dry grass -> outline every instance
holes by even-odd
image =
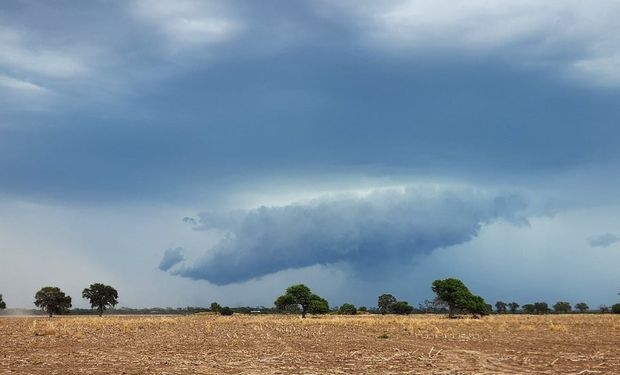
[[[0,374],[258,374],[469,374],[496,373],[577,374],[620,374],[620,316],[607,315],[493,316],[482,319],[466,319],[450,320],[440,316],[420,315],[404,317],[388,316],[325,316],[302,319],[291,316],[241,316],[225,317],[205,315],[181,317],[120,317],[0,318],[0,336],[4,342],[0,349]]]

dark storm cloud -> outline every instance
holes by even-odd
[[[618,285],[609,252],[591,251],[586,242],[593,228],[616,228],[620,180],[620,52],[620,1],[461,0],[325,1],[227,1],[223,0],[41,1],[5,0],[0,2],[0,201],[6,249],[26,249],[33,235],[17,230],[53,221],[61,230],[42,224],[52,235],[43,248],[36,240],[29,252],[0,251],[0,263],[20,277],[30,272],[25,259],[42,257],[46,247],[57,247],[64,260],[67,244],[80,244],[74,253],[104,263],[65,267],[67,279],[76,270],[112,270],[141,282],[125,282],[141,299],[145,283],[156,284],[168,275],[156,269],[161,250],[180,242],[185,247],[168,250],[159,266],[168,272],[221,284],[239,282],[286,269],[325,264],[333,267],[309,267],[290,276],[341,269],[352,274],[396,275],[394,263],[409,267],[411,259],[430,252],[439,259],[426,270],[429,279],[446,263],[495,288],[497,298],[508,298],[495,281],[513,279],[522,292],[536,295],[557,268],[559,254],[589,250],[565,275],[582,274],[579,285],[555,276],[569,296],[602,294],[605,287],[584,288],[588,278],[601,284]],[[524,223],[530,202],[521,195],[452,188],[436,193],[409,191],[376,193],[361,198],[333,197],[295,205],[288,198],[420,183],[475,186],[488,191],[527,191],[531,200],[546,199],[543,205],[576,209],[577,222],[550,231],[545,221],[531,220],[532,231],[510,228],[524,237],[493,236],[494,220]],[[190,291],[185,280],[171,280],[169,297],[190,294],[208,296],[200,282]],[[221,289],[226,298],[253,297],[257,282]],[[13,219],[36,207],[55,207],[53,214],[27,216],[12,228]],[[441,257],[438,248],[464,243],[447,251],[466,249],[459,260]],[[386,289],[410,290],[408,282],[383,280]],[[506,263],[522,264],[522,272],[505,278]],[[63,215],[73,208],[85,214],[79,222]],[[478,245],[486,248],[486,255],[465,261]],[[216,240],[228,233],[213,249],[194,248]],[[393,272],[367,272],[370,264]],[[109,248],[118,248],[119,257],[105,256]],[[282,289],[274,280],[285,273],[263,278]],[[71,238],[54,244],[52,239],[64,234]],[[604,236],[593,244],[602,246],[611,240]],[[161,304],[161,293],[154,293],[152,303]],[[201,236],[200,228],[221,228]],[[193,222],[192,213],[210,209]],[[15,280],[11,273],[3,275],[7,285]],[[195,262],[195,250],[208,250]],[[270,203],[270,207],[233,211]],[[530,277],[535,264],[540,278]]]
[[[607,247],[620,241],[620,237],[614,234],[610,233],[604,233],[604,234],[593,236],[588,239],[588,243],[589,243],[591,247]]]
[[[183,253],[183,248],[172,248],[165,251],[158,268],[163,271],[167,271],[179,263],[185,260]]]
[[[499,41],[484,48],[484,60],[444,44],[441,53],[424,43],[409,51],[400,43],[395,54],[365,42],[377,23],[351,6],[346,11],[328,12],[329,4],[299,2],[255,3],[142,1],[133,3],[65,3],[65,8],[7,1],[0,31],[0,85],[4,83],[0,98],[45,107],[37,110],[5,105],[0,112],[0,193],[38,199],[89,202],[140,200],[190,200],[198,194],[216,198],[243,189],[249,181],[315,175],[333,176],[349,172],[359,175],[388,176],[405,181],[411,176],[468,177],[482,175],[492,180],[513,176],[531,176],[605,162],[616,167],[620,154],[616,146],[619,92],[570,84],[553,73],[559,65],[573,66],[577,57],[559,42],[548,56],[523,53],[523,46]],[[506,62],[505,56],[512,56],[538,68],[524,69]],[[542,32],[539,39],[529,36],[528,50],[547,40]],[[532,63],[551,55],[555,65]],[[392,5],[379,5],[376,14],[390,10]],[[588,33],[588,39],[605,38],[593,31]],[[429,20],[443,20],[431,11]],[[416,35],[405,27],[403,36]]]
[[[495,194],[468,188],[419,190],[408,188],[403,191],[392,190],[376,192],[364,197],[339,197],[320,199],[307,204],[300,204],[278,207],[262,207],[247,211],[237,211],[221,217],[211,214],[203,214],[203,229],[218,229],[226,231],[227,235],[208,254],[194,263],[181,266],[173,274],[195,279],[203,279],[219,285],[246,281],[280,271],[321,264],[347,263],[362,273],[380,265],[410,262],[414,255],[428,253],[436,249],[467,242],[477,235],[482,225],[501,219],[517,223],[525,223],[528,207],[527,198],[518,194]]]

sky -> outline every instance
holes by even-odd
[[[203,307],[214,301],[231,306],[269,306],[291,284],[304,283],[335,306],[346,302],[375,307],[378,294],[390,293],[415,305],[433,297],[430,285],[436,278],[457,277],[489,302],[587,302],[591,307],[618,302],[620,289],[620,146],[620,4],[615,1],[454,0],[334,1],[54,1],[6,0],[0,6],[0,292],[9,307],[32,307],[33,296],[41,286],[56,285],[73,297],[73,306],[88,307],[80,292],[91,283],[103,282],[119,289],[119,306]]]

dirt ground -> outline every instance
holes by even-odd
[[[620,316],[606,315],[492,316],[482,319],[448,319],[438,316],[419,315],[407,316],[325,316],[303,319],[292,316],[236,316],[228,317],[206,315],[202,316],[154,317],[54,317],[0,318],[0,374],[260,374],[620,374]]]

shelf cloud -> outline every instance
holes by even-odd
[[[414,255],[428,253],[436,249],[467,242],[476,236],[483,225],[499,220],[505,220],[518,224],[527,223],[528,201],[525,196],[515,193],[492,193],[470,188],[420,189],[409,187],[402,190],[376,191],[364,196],[341,196],[320,198],[305,204],[295,204],[232,212],[226,215],[202,214],[199,230],[219,229],[227,232],[222,240],[202,258],[174,270],[173,274],[194,279],[203,279],[219,285],[241,282],[285,270],[317,265],[345,263],[362,272],[372,272],[373,267],[382,264],[410,262]],[[171,257],[178,263],[182,258],[177,250],[167,250],[162,261],[164,271],[169,267]]]

